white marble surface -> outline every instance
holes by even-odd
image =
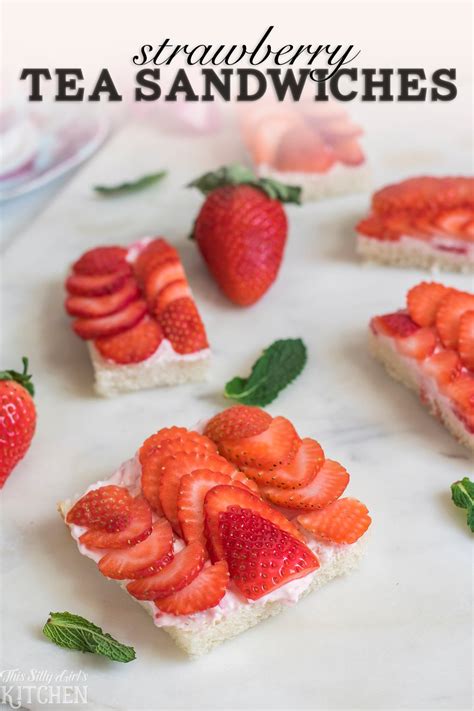
[[[373,314],[400,307],[407,288],[423,276],[418,272],[364,267],[355,259],[352,225],[368,204],[365,195],[287,209],[292,226],[280,278],[265,298],[252,309],[240,310],[226,302],[208,276],[196,248],[186,237],[202,198],[182,186],[198,173],[241,155],[237,137],[225,134],[198,141],[161,137],[139,125],[119,134],[80,172],[42,216],[8,246],[4,256],[2,365],[16,366],[23,354],[29,355],[37,387],[38,429],[31,450],[2,491],[2,542],[3,668],[81,670],[87,674],[89,709],[469,709],[471,704],[472,541],[461,512],[450,503],[449,484],[473,470],[469,456],[403,387],[391,381],[367,353],[365,341],[368,320]],[[292,609],[193,663],[180,654],[166,635],[156,630],[143,610],[81,558],[55,510],[55,503],[110,473],[153,431],[168,424],[189,425],[223,407],[222,386],[229,377],[244,373],[262,348],[278,337],[303,336],[310,352],[308,367],[268,410],[290,416],[302,434],[317,437],[330,457],[340,460],[352,474],[349,493],[367,502],[373,518],[369,552],[358,573],[336,581]],[[93,395],[91,370],[85,346],[72,333],[62,307],[62,283],[67,265],[86,248],[101,243],[126,243],[145,233],[165,233],[180,249],[215,352],[215,363],[209,383],[101,400]],[[414,172],[469,172],[468,128],[462,125],[450,143],[441,145],[435,135],[453,115],[443,106],[425,131],[422,114],[416,127],[388,122],[368,135],[377,184]],[[67,610],[89,617],[119,639],[136,646],[138,661],[124,665],[54,647],[40,632],[50,610]],[[90,186],[173,165],[173,172],[163,185],[120,199],[97,199]],[[445,281],[468,289],[470,278],[450,275]],[[404,107],[414,121],[421,110]]]

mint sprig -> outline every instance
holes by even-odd
[[[23,370],[21,373],[14,370],[10,370],[0,371],[0,381],[6,381],[10,380],[18,383],[24,387],[31,396],[34,396],[34,386],[32,380],[32,375],[28,371],[28,367],[29,361],[27,357],[23,357],[22,360],[23,366]]]
[[[474,532],[474,483],[468,477],[464,477],[463,479],[452,484],[451,489],[452,499],[455,505],[459,507],[467,510],[467,524],[472,532]]]
[[[43,634],[57,645],[66,648],[103,655],[113,661],[128,663],[136,658],[135,650],[131,647],[123,644],[114,639],[110,634],[103,632],[101,628],[82,617],[68,612],[51,612],[48,620],[43,628]]]
[[[259,359],[254,364],[249,378],[235,377],[226,384],[224,393],[226,397],[247,405],[264,406],[270,403],[276,398],[280,391],[293,381],[302,372],[307,360],[307,348],[301,339],[286,339],[275,341],[272,345],[265,349]]]
[[[237,185],[246,184],[261,190],[271,198],[284,203],[290,203],[301,204],[301,188],[297,186],[287,185],[275,180],[268,178],[258,178],[249,167],[238,164],[233,165],[221,167],[216,171],[206,173],[195,180],[188,184],[188,187],[196,187],[205,195],[220,187],[228,185]]]
[[[104,196],[111,196],[134,192],[144,189],[161,180],[167,175],[167,171],[161,171],[159,172],[145,175],[134,181],[123,182],[119,184],[111,186],[100,185],[94,186],[94,190],[98,193]]]

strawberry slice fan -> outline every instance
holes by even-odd
[[[100,247],[90,250],[74,263],[66,282],[67,295],[65,306],[67,313],[75,319],[72,325],[74,332],[81,338],[87,341],[95,375],[95,389],[99,394],[107,396],[138,389],[204,380],[209,365],[210,353],[205,329],[190,289],[178,252],[162,238],[145,238],[127,248],[115,246]]]
[[[369,215],[360,221],[356,228],[357,234],[357,251],[365,259],[379,263],[397,266],[419,267],[425,269],[436,267],[446,270],[470,272],[474,271],[474,177],[417,177],[383,188],[374,194]]]
[[[462,291],[434,282],[422,282],[411,289],[407,294],[406,307],[396,312],[374,317],[370,323],[370,343],[373,354],[384,364],[389,374],[419,394],[420,399],[462,444],[474,451],[474,294]]]
[[[61,502],[58,507],[82,553],[93,560],[104,577],[117,580],[130,596],[141,602],[152,616],[156,626],[164,629],[190,656],[201,654],[299,600],[304,595],[355,567],[363,551],[362,540],[371,522],[366,506],[352,497],[342,497],[349,482],[349,474],[341,464],[326,458],[320,443],[310,438],[301,439],[292,423],[284,416],[273,417],[259,408],[237,404],[211,418],[202,433],[181,427],[163,428],[145,440],[134,458],[123,464],[108,482],[93,486],[74,502]]]

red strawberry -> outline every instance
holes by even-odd
[[[394,338],[405,338],[413,335],[419,330],[419,326],[411,319],[409,315],[401,311],[376,317],[372,318],[371,325],[375,331]]]
[[[142,542],[130,547],[110,551],[100,559],[98,566],[101,573],[108,578],[117,579],[135,579],[153,575],[171,562],[173,558],[173,533],[169,524],[165,519],[160,519],[153,524],[152,533]]]
[[[384,231],[385,225],[384,221],[375,215],[370,215],[370,216],[359,221],[355,228],[357,233],[361,234],[362,236],[366,236],[376,238],[381,240],[384,235]],[[398,236],[395,237],[398,239]]]
[[[142,472],[141,481],[143,493],[146,498],[154,510],[161,514],[162,510],[160,499],[159,488],[164,462],[171,456],[204,457],[208,455],[217,454],[217,451],[211,450],[205,442],[198,441],[194,441],[190,438],[180,438],[162,442],[164,443],[156,450],[151,450],[142,463]]]
[[[217,444],[221,454],[234,463],[240,466],[246,466],[259,469],[271,469],[288,464],[295,456],[300,443],[297,432],[289,420],[280,416],[274,418],[268,428],[260,434],[249,437],[242,437],[238,439],[222,440]]]
[[[191,353],[208,348],[208,343],[204,326],[195,304],[191,298],[182,298],[171,302],[157,317],[166,338],[170,341],[175,351],[181,354]]]
[[[327,459],[316,474],[310,483],[299,489],[285,490],[272,486],[262,486],[261,491],[272,503],[290,509],[318,509],[324,507],[341,496],[349,482],[349,474],[339,463]]]
[[[95,248],[86,252],[82,257],[73,264],[73,270],[75,274],[84,275],[100,275],[109,274],[115,272],[126,263],[127,251],[125,248],[116,246],[109,246]]]
[[[68,277],[66,281],[66,289],[70,294],[78,296],[101,296],[113,293],[122,287],[125,282],[131,274],[131,269],[130,264],[126,263],[116,271],[109,274],[99,275],[83,275],[73,274]]]
[[[233,485],[247,488],[251,482],[236,469],[232,475],[212,471],[208,469],[198,469],[183,476],[180,481],[177,503],[178,518],[183,537],[188,543],[194,540],[198,540],[206,546],[206,539],[204,531],[204,502],[207,492],[216,485]]]
[[[440,389],[455,379],[460,373],[462,366],[461,361],[457,352],[453,350],[443,350],[427,358],[421,365],[423,371],[435,379]]]
[[[458,349],[462,361],[467,368],[474,371],[474,310],[463,313],[461,317],[459,326]]]
[[[28,359],[23,357],[23,372],[19,373],[12,370],[0,371],[0,489],[4,486],[6,480],[15,466],[25,455],[28,450],[36,428],[36,410],[32,397],[34,393],[34,387],[28,369]]]
[[[66,300],[65,305],[67,313],[72,316],[92,318],[106,316],[121,310],[139,295],[139,291],[135,278],[129,277],[121,287],[113,293],[108,295],[91,297],[77,296],[69,296]]]
[[[143,285],[149,273],[158,265],[168,260],[173,261],[179,260],[178,252],[168,242],[162,238],[157,238],[150,242],[139,254],[133,264],[133,269],[136,277]]]
[[[363,131],[359,126],[351,122],[347,116],[342,117],[335,117],[330,120],[323,121],[320,125],[320,131],[324,138],[331,143],[341,140],[350,140],[362,135]]]
[[[156,607],[164,613],[178,615],[188,615],[200,612],[216,606],[224,596],[228,585],[229,577],[227,564],[223,561],[209,567],[205,567],[191,583],[181,590],[165,598],[155,600]]]
[[[436,317],[436,326],[443,345],[447,348],[457,349],[460,324],[460,320],[463,314],[467,311],[474,310],[474,295],[465,292],[455,291],[451,291],[443,300],[440,305]]]
[[[259,300],[276,279],[282,259],[287,237],[287,219],[280,200],[299,202],[299,189],[292,190],[273,181],[265,180],[258,181],[250,172],[241,166],[233,166],[204,176],[191,184],[204,192],[206,198],[194,224],[194,238],[209,269],[221,289],[231,301],[242,306],[248,306]]]
[[[428,209],[438,208],[439,210],[457,207],[462,204],[472,202],[472,197],[474,186],[474,179],[461,177],[457,178],[418,177],[408,179],[399,183],[387,186],[375,194],[372,201],[373,210],[382,213],[397,210],[403,210],[422,211]]]
[[[221,560],[225,558],[224,550],[219,533],[219,523],[221,515],[231,507],[239,507],[245,509],[250,509],[292,536],[300,540],[304,540],[297,527],[281,513],[267,504],[254,494],[240,487],[227,485],[218,485],[208,491],[204,500],[205,531],[212,560]]]
[[[144,288],[147,299],[150,304],[154,304],[156,296],[169,284],[177,280],[186,280],[185,272],[179,259],[162,263],[154,267],[147,276]]]
[[[118,532],[112,533],[99,529],[90,529],[80,536],[80,542],[88,548],[123,548],[127,546],[132,546],[144,540],[151,534],[152,528],[152,514],[151,509],[145,499],[137,497],[133,502],[128,514],[129,518],[129,523],[124,529]]]
[[[301,442],[294,458],[289,464],[270,470],[260,470],[247,467],[243,467],[244,474],[260,484],[265,484],[284,489],[293,489],[306,486],[312,481],[324,463],[324,453],[319,443],[314,440],[309,438],[304,438]]]
[[[282,172],[325,173],[331,168],[335,161],[335,156],[332,148],[325,143],[317,132],[308,127],[298,126],[288,129],[281,138],[275,157],[275,167]]]
[[[154,574],[129,583],[126,588],[131,595],[140,600],[152,600],[170,595],[180,590],[189,584],[198,574],[202,568],[207,557],[205,549],[199,542],[195,541],[185,547],[175,555],[172,561],[165,568]]]
[[[158,451],[162,451],[162,459],[180,450],[169,450],[169,446],[171,442],[176,442],[180,444],[182,449],[189,447],[198,447],[210,453],[217,453],[217,447],[208,437],[182,427],[173,426],[169,428],[163,428],[146,439],[140,449],[139,454],[140,461],[142,465],[149,455],[153,454]]]
[[[371,523],[367,507],[358,500],[350,498],[336,500],[322,510],[300,515],[297,518],[298,522],[315,536],[325,541],[341,544],[351,544],[357,541],[367,530]]]
[[[455,402],[459,409],[466,418],[467,419],[474,424],[474,374],[467,372],[463,372],[445,387],[446,394]]]
[[[440,212],[435,221],[436,226],[439,227],[442,232],[451,235],[460,236],[464,235],[464,229],[466,224],[473,219],[473,208],[457,207]]]
[[[396,347],[399,352],[404,355],[419,360],[423,360],[427,357],[432,354],[435,349],[437,342],[437,334],[434,328],[425,327],[427,328],[420,328],[413,334],[404,338],[397,339],[396,343]]]
[[[221,456],[212,454],[191,454],[179,453],[167,458],[163,463],[161,467],[158,486],[159,490],[159,498],[162,509],[166,517],[170,522],[176,532],[180,534],[180,528],[178,516],[178,495],[182,476],[198,469],[204,469],[228,475],[231,479],[236,469]]]
[[[127,364],[140,362],[145,360],[155,353],[163,339],[163,335],[160,327],[156,321],[149,316],[145,316],[136,325],[127,330],[115,335],[99,338],[94,341],[95,346],[103,358],[121,364]]]
[[[214,416],[207,424],[205,430],[205,434],[217,443],[223,440],[229,440],[245,438],[256,436],[264,432],[271,425],[272,417],[261,408],[242,405],[236,405],[225,410]]]
[[[85,340],[91,340],[106,336],[112,336],[127,330],[136,325],[143,317],[147,311],[146,302],[140,299],[134,301],[117,313],[107,316],[96,318],[80,318],[73,322],[73,329],[78,336]]]
[[[78,501],[69,511],[66,517],[66,523],[105,530],[110,533],[122,531],[130,524],[130,512],[133,502],[133,498],[127,489],[121,486],[113,485],[107,485],[90,491]]]
[[[340,138],[332,141],[332,146],[335,156],[335,158],[344,164],[354,166],[360,165],[365,162],[365,157],[359,142],[353,138]]]
[[[274,166],[275,157],[282,137],[291,127],[300,123],[297,117],[284,114],[282,115],[277,114],[273,115],[267,115],[257,123],[250,133],[248,140],[253,162],[257,165],[261,165]]]
[[[420,326],[433,326],[435,323],[437,311],[443,299],[451,290],[440,283],[430,282],[422,282],[409,290],[407,296],[407,306],[410,316],[414,322]]]
[[[254,511],[236,506],[232,506],[220,514],[219,523],[219,534],[231,579],[247,599],[256,600],[292,580],[305,576],[319,567],[319,561],[306,545]]]
[[[156,314],[158,314],[165,309],[168,304],[178,299],[192,296],[188,283],[186,279],[177,279],[165,285],[157,295],[154,301],[154,310]]]

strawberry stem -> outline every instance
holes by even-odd
[[[290,203],[301,204],[301,188],[297,186],[286,185],[276,180],[268,178],[258,178],[248,167],[238,164],[234,164],[229,166],[224,166],[216,171],[206,173],[190,183],[186,187],[196,187],[205,195],[220,187],[226,186],[249,185],[263,191],[269,198],[278,200],[283,203]]]
[[[28,361],[29,363],[27,356],[22,358],[23,367],[23,371],[22,373],[12,370],[0,371],[0,381],[6,381],[11,380],[20,384],[24,387],[31,396],[34,396],[34,386],[32,380],[32,375],[28,373]]]

